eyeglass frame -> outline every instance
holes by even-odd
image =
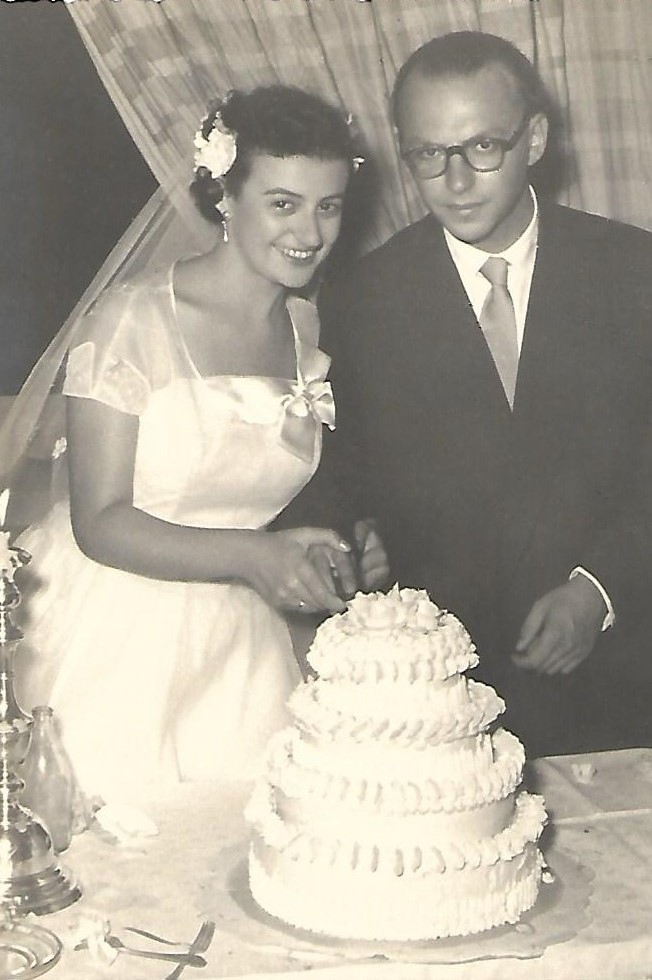
[[[468,146],[479,141],[481,137],[475,136],[461,143],[448,146],[424,143],[409,150],[401,151],[400,155],[414,175],[419,176],[410,160],[410,156],[416,152],[426,148],[441,150],[445,153],[444,168],[440,172],[429,177],[419,177],[426,180],[435,179],[442,176],[446,173],[452,156],[459,155],[471,169],[478,173],[489,173],[498,171],[503,165],[506,154],[514,148],[523,135],[532,116],[531,112],[526,112],[521,122],[510,138],[491,137],[484,137],[490,139],[500,147],[501,155],[499,164],[486,169],[478,168],[471,163],[466,155]]]

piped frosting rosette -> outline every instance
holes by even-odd
[[[396,586],[388,593],[359,593],[350,601],[346,612],[331,617],[319,627],[308,656],[309,663],[323,680],[341,679],[355,682],[402,681],[408,682],[442,680],[476,666],[478,657],[468,632],[453,614],[434,605],[424,590],[401,589]]]

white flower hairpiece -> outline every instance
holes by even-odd
[[[194,160],[195,168],[205,167],[214,179],[219,178],[226,174],[235,161],[237,152],[236,136],[224,126],[218,113],[215,118],[213,125],[208,137],[204,137],[201,128],[195,135],[194,141],[195,151]]]

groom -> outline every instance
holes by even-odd
[[[652,743],[652,237],[643,231],[539,200],[530,185],[530,169],[544,154],[549,126],[544,85],[528,60],[505,40],[484,33],[462,32],[432,39],[412,55],[398,75],[392,99],[400,151],[430,213],[358,263],[347,276],[325,287],[321,293],[322,345],[332,356],[338,427],[326,446],[321,475],[310,492],[330,484],[313,512],[349,526],[360,517],[373,516],[389,555],[392,581],[427,589],[435,601],[456,613],[472,632],[482,662],[476,674],[495,686],[508,704],[505,724],[520,735],[531,755]]]

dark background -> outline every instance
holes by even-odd
[[[54,335],[115,243],[156,188],[156,182],[103,88],[63,1],[0,2],[0,395],[15,394],[38,357]]]

